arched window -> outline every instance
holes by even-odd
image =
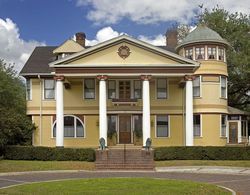
[[[73,138],[80,137],[84,137],[84,125],[82,121],[77,117],[72,115],[67,115],[65,116],[64,117],[64,137],[75,137]],[[53,137],[56,137],[56,120],[53,125]]]

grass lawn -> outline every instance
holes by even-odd
[[[0,160],[0,173],[3,172],[15,172],[32,171],[36,171],[55,170],[93,170],[94,168],[94,163],[92,162],[78,161],[34,161],[14,160]]]
[[[13,187],[0,190],[0,194],[34,194],[38,195],[51,194],[55,195],[58,194],[100,194],[104,195],[106,194],[110,195],[125,194],[165,194],[186,195],[190,194],[209,195],[211,194],[216,195],[224,195],[231,193],[214,185],[200,183],[196,183],[187,181],[167,180],[161,179],[139,178],[100,178],[98,179],[88,179],[68,180],[52,182],[48,182],[28,184]]]
[[[237,161],[229,160],[222,161],[216,160],[172,160],[168,161],[155,161],[157,167],[161,167],[178,166],[225,166],[242,167],[250,167],[250,160],[241,160]]]

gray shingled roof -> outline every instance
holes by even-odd
[[[188,44],[202,42],[212,42],[221,43],[225,45],[229,45],[229,43],[224,39],[216,32],[213,30],[209,28],[205,25],[204,24],[200,24],[190,33],[189,33],[177,47],[177,49],[178,49],[183,46]]]
[[[53,54],[53,50],[57,48],[57,46],[38,46],[40,47],[36,47],[31,55],[25,64],[23,68],[20,73],[20,75],[25,76],[31,76],[41,74],[46,74],[50,75],[50,74],[53,70],[53,68],[50,68],[48,64],[53,61],[55,60],[55,56]],[[171,52],[176,53],[174,49],[166,46],[157,46],[163,49],[167,50]]]

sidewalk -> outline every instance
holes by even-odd
[[[250,168],[240,167],[236,167],[218,166],[176,166],[174,167],[156,167],[156,172],[170,172],[189,173],[203,173],[220,174],[229,174],[250,175]]]

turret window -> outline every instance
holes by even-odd
[[[204,47],[196,47],[195,50],[195,59],[198,60],[205,59],[205,51]]]
[[[218,50],[219,56],[219,60],[224,61],[224,48],[219,48],[219,52]]]
[[[216,47],[208,47],[208,59],[216,59]]]
[[[189,48],[185,49],[185,57],[192,60],[193,58],[193,48]]]
[[[227,98],[227,78],[225,76],[221,76],[220,79],[221,93],[221,98]]]

